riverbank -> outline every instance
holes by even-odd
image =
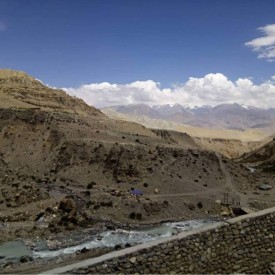
[[[91,230],[87,230],[79,232],[72,232],[71,234],[59,239],[57,235],[55,239],[47,242],[33,240],[33,242],[26,240],[13,249],[19,251],[24,246],[25,255],[18,257],[6,257],[1,259],[0,271],[3,273],[34,273],[42,271],[46,268],[61,266],[65,264],[84,259],[94,257],[116,250],[122,249],[140,243],[147,242],[176,234],[183,231],[187,231],[202,227],[207,224],[217,221],[218,217],[208,217],[207,219],[191,220],[187,221],[165,222],[154,224],[124,225],[120,227],[105,225],[105,231],[99,231],[99,228]],[[0,256],[1,254],[1,244],[0,246]]]

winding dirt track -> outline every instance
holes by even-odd
[[[228,191],[233,193],[234,194],[239,198],[240,204],[241,205],[243,206],[247,204],[247,197],[236,189],[236,188],[233,184],[232,179],[229,173],[226,169],[223,162],[220,154],[216,153],[215,154],[219,162],[220,167],[223,174],[224,174],[226,183],[226,187],[225,187]]]
[[[179,197],[198,196],[208,198],[213,196],[218,197],[222,197],[225,192],[230,193],[232,193],[239,201],[242,206],[246,204],[247,202],[247,197],[236,189],[236,188],[233,184],[232,179],[223,162],[222,159],[221,155],[217,153],[215,153],[216,156],[219,163],[220,168],[224,176],[225,181],[225,185],[215,188],[208,189],[208,188],[203,187],[199,187],[204,189],[198,191],[190,192],[178,193],[162,194],[158,194],[147,196],[151,198],[173,197]],[[162,169],[163,169],[167,168],[165,167],[172,164],[165,164]]]

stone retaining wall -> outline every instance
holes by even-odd
[[[175,236],[170,237],[165,240],[159,240],[118,251],[110,253],[100,257],[84,261],[76,265],[72,265],[59,270],[52,270],[52,272],[85,273],[201,273],[266,273],[270,266],[270,263],[275,261],[275,207],[270,209],[228,220],[226,222],[216,223],[191,232],[183,232]]]

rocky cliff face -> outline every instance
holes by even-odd
[[[273,138],[273,139],[265,144],[259,148],[249,153],[243,155],[241,159],[239,159],[243,162],[253,163],[260,166],[261,167],[268,171],[275,172],[275,138]]]
[[[24,72],[20,71],[15,71],[7,69],[1,69],[0,72],[0,80],[1,88],[13,87],[13,88],[17,87],[34,88],[43,88],[44,85],[38,80],[35,79]]]
[[[88,105],[81,100],[67,95],[64,91],[57,89],[52,89],[44,85],[38,80],[37,80],[23,72],[8,70],[0,70],[0,108],[29,109],[33,108],[53,112],[61,112],[92,116],[105,116],[100,111]]]

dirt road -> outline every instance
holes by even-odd
[[[219,162],[220,167],[223,174],[224,174],[226,185],[225,189],[229,191],[227,192],[231,192],[237,197],[238,197],[240,204],[241,205],[243,206],[247,204],[247,196],[246,196],[242,193],[237,190],[232,181],[232,179],[229,173],[226,169],[224,163],[223,163],[221,155],[217,153],[215,153]]]

